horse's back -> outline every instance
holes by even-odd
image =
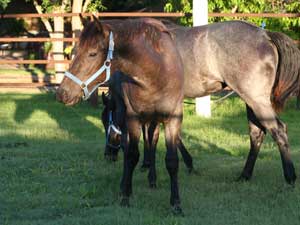
[[[268,64],[276,66],[277,60],[276,50],[270,41],[266,31],[248,23],[240,21],[229,21],[227,22],[217,23],[209,25],[192,28],[186,31],[185,37],[188,37],[183,44],[180,45],[179,50],[184,61],[185,77],[185,89],[189,95],[194,97],[208,94],[220,90],[228,84],[234,91],[240,84],[236,82],[246,82],[252,78],[256,78],[258,72]],[[266,82],[272,82],[275,77],[275,73],[270,77],[266,78]]]

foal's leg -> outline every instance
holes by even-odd
[[[287,183],[292,184],[295,182],[296,178],[295,171],[293,163],[291,159],[290,150],[287,133],[286,125],[277,118],[275,113],[272,107],[271,102],[267,101],[260,101],[262,102],[253,105],[252,108],[256,116],[259,120],[262,125],[269,131],[272,137],[277,144],[280,152],[282,163],[285,179]]]
[[[141,131],[140,130],[140,125],[138,120],[134,120],[130,119],[132,120],[127,120],[127,124],[128,134],[125,133],[122,137],[122,143],[124,146],[124,160],[123,175],[121,183],[121,192],[122,196],[121,205],[125,206],[129,206],[129,197],[132,193],[132,179],[133,171],[138,162],[139,158],[138,144],[140,136]]]
[[[248,180],[251,178],[256,160],[262,143],[263,142],[266,131],[259,121],[256,117],[251,108],[247,105],[246,104],[247,110],[247,116],[249,125],[250,145],[250,152],[249,152],[247,160],[242,173],[240,177],[239,176],[239,180]]]
[[[141,169],[142,171],[150,167],[150,141],[148,136],[149,124],[144,124],[143,126],[142,124],[142,129],[144,144],[144,155],[143,162],[141,166]]]
[[[181,154],[183,158],[185,164],[187,168],[189,173],[191,173],[193,170],[193,160],[191,156],[185,147],[182,141],[182,139],[180,135],[179,135],[177,139],[177,146],[180,151]]]
[[[155,122],[152,122],[149,127],[148,131],[148,135],[150,144],[150,150],[149,154],[150,158],[150,165],[149,169],[148,178],[149,184],[151,188],[156,188],[156,177],[157,179],[156,172],[156,148],[159,137],[159,123]]]
[[[167,151],[165,159],[166,167],[168,171],[170,177],[171,185],[171,192],[170,203],[172,207],[173,212],[176,214],[182,214],[182,210],[180,206],[180,200],[178,186],[178,163],[177,144],[177,140],[179,133],[181,125],[182,117],[178,118],[172,118],[164,124],[165,126],[165,134]]]

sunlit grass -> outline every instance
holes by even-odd
[[[248,128],[244,103],[238,98],[232,97],[219,104],[212,104],[213,116],[209,120],[194,115],[194,104],[186,104],[182,134],[185,145],[193,156],[196,172],[189,176],[181,159],[179,177],[182,206],[186,216],[182,218],[173,217],[169,210],[169,178],[164,163],[165,152],[163,130],[161,133],[157,153],[158,187],[155,191],[148,188],[147,174],[135,169],[133,184],[134,192],[130,208],[119,208],[119,184],[122,171],[122,154],[116,163],[106,162],[103,157],[104,137],[104,130],[100,121],[101,107],[94,109],[85,102],[73,107],[67,107],[55,101],[53,94],[28,95],[14,94],[0,94],[0,224],[26,224],[30,225],[43,224],[104,224],[156,224],[271,224],[300,224],[300,191],[298,181],[293,189],[284,183],[279,153],[276,145],[268,135],[265,141],[255,167],[253,179],[246,183],[235,182],[242,169],[249,150]],[[287,109],[281,116],[288,126],[291,149],[297,172],[299,172],[300,142],[300,112],[295,110],[295,101],[291,100],[287,105]],[[213,97],[214,101],[219,97]]]

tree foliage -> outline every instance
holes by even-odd
[[[299,13],[300,9],[300,0],[226,0],[228,1],[220,0],[208,0],[209,12],[222,12],[253,13]],[[295,37],[295,38],[299,38],[299,34],[300,18],[233,18],[226,17],[228,18],[209,18],[209,22],[216,22],[225,20],[240,19],[246,20],[254,23],[259,26],[264,22],[267,29],[281,31],[285,32]],[[168,12],[179,12],[192,13],[192,0],[167,0],[164,9]],[[192,25],[192,19],[180,19],[180,22],[185,25]]]
[[[6,8],[10,2],[12,0],[0,0],[0,13],[2,13]]]
[[[192,0],[167,0],[167,2],[164,7],[164,10],[167,12],[183,12],[189,14],[193,13],[192,12]],[[184,17],[179,19],[180,23],[184,25],[192,26],[192,17]]]

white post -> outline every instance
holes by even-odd
[[[208,21],[208,0],[193,0],[193,26],[207,25]],[[211,115],[211,107],[210,96],[204,96],[206,97],[196,98],[196,114],[199,115],[206,117],[210,117]]]

